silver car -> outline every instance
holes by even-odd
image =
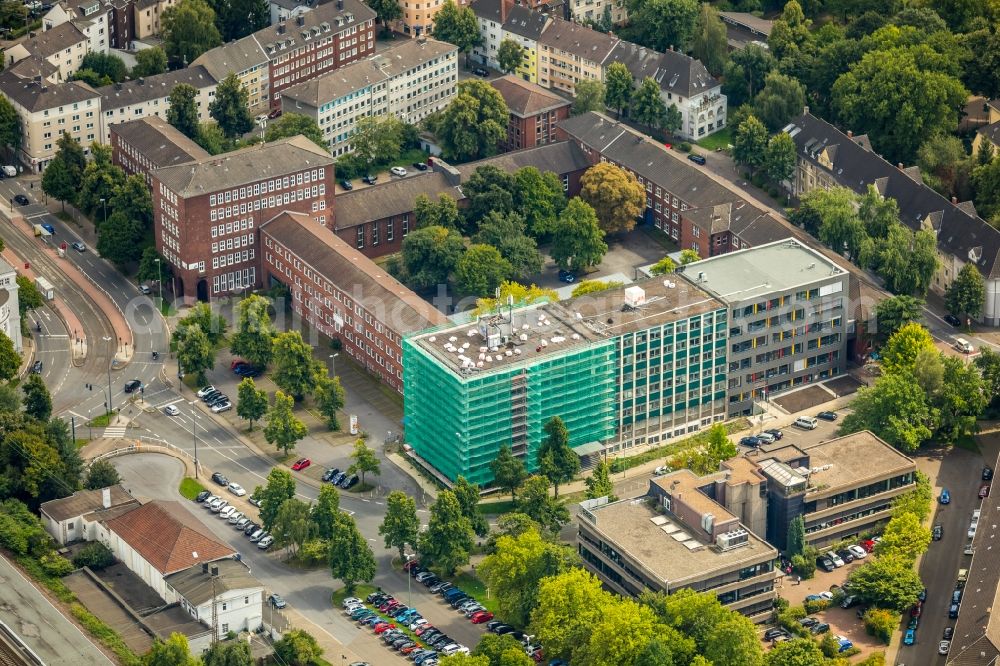
[[[242,513],[237,511],[232,514],[228,519],[229,524],[234,525],[238,524],[238,521],[244,517]]]

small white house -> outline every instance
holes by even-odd
[[[249,567],[241,561],[230,559],[210,563],[204,562],[166,577],[167,591],[175,596],[181,607],[195,619],[211,627],[213,619],[213,602],[217,623],[216,632],[221,639],[229,632],[254,631],[263,624],[264,589],[261,583],[251,575]]]
[[[79,491],[68,497],[43,503],[40,508],[41,520],[46,530],[61,546],[81,540],[87,541],[97,540],[97,526],[101,521],[115,517],[139,507],[140,503],[134,498],[119,484],[100,490],[89,490]]]

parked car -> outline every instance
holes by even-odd
[[[943,635],[943,639],[948,640],[952,638],[954,632],[954,628],[952,627],[946,627],[944,630]]]
[[[262,504],[261,500],[253,496],[251,496],[248,501],[252,505],[256,507],[260,508]]]
[[[907,629],[904,635],[903,643],[906,645],[912,645],[916,642],[915,629]]]
[[[476,67],[472,69],[472,73],[477,76],[482,77],[489,77],[489,71],[482,67]]]
[[[816,635],[830,631],[830,624],[823,622],[819,622],[810,629],[811,633]]]
[[[353,189],[353,185],[350,180],[342,179],[339,183],[342,188],[349,191]]]
[[[943,539],[943,526],[940,524],[934,524],[932,531],[932,539],[936,541]]]
[[[837,413],[833,411],[823,411],[817,414],[817,418],[828,421],[836,421],[838,417]]]
[[[862,547],[858,545],[852,545],[847,548],[855,557],[855,559],[863,559],[867,556],[868,552]]]
[[[948,616],[949,618],[954,619],[958,617],[960,606],[961,605],[957,603],[953,603],[949,605]]]
[[[764,640],[770,641],[773,640],[779,636],[785,636],[789,635],[785,629],[778,627],[773,627],[766,630],[763,636]]]
[[[214,513],[219,513],[229,505],[228,501],[219,499],[210,506],[210,511]]]
[[[949,313],[943,317],[944,321],[956,328],[961,327],[962,323],[960,318],[953,314]]]
[[[845,562],[841,559],[837,553],[830,551],[826,555],[833,563],[835,567],[839,568],[845,565]]]
[[[688,159],[693,162],[700,165],[706,165],[706,158],[703,156],[695,154],[689,154]]]
[[[235,495],[241,497],[246,495],[245,489],[238,483],[233,482],[228,484],[228,490]]]
[[[471,615],[469,619],[474,624],[480,624],[484,623],[493,619],[494,615],[490,612],[485,610],[481,610]]]
[[[195,499],[196,502],[201,503],[203,502],[211,496],[211,491],[204,490],[197,495]]]
[[[799,624],[805,628],[809,628],[819,623],[819,620],[813,617],[808,616],[799,620]]]
[[[242,516],[235,524],[234,528],[241,531],[252,521],[246,516]]]
[[[272,607],[280,609],[284,608],[288,605],[283,598],[275,593],[268,596],[268,601]]]
[[[394,166],[390,168],[390,172],[394,175],[401,177],[405,177],[408,172],[404,167],[398,166]]]
[[[759,447],[764,442],[759,438],[755,436],[747,436],[740,439],[740,445],[748,447],[755,448]]]
[[[940,504],[945,505],[950,503],[950,492],[945,487],[941,492],[938,500]]]
[[[370,174],[366,174],[362,179],[366,184],[373,185],[377,182],[377,175]]]
[[[779,429],[768,429],[764,431],[764,432],[769,434],[773,436],[775,440],[781,440],[783,437],[783,432]]]
[[[990,484],[984,484],[980,487],[978,495],[980,499],[984,499],[989,496],[990,490]]]
[[[232,403],[227,400],[217,403],[211,407],[211,411],[216,414],[218,414],[232,409]]]
[[[43,361],[37,359],[32,365],[31,369],[31,373],[36,374],[41,374],[43,371]]]
[[[343,480],[339,487],[348,490],[355,486],[359,481],[359,477],[355,474]]]
[[[943,655],[947,655],[950,650],[950,646],[951,640],[943,640],[939,642],[938,654]]]
[[[761,432],[754,436],[761,441],[765,443],[772,443],[776,440],[774,436],[767,432]]]
[[[215,392],[216,390],[214,386],[209,385],[200,389],[196,394],[198,398],[203,398],[211,393]]]
[[[251,536],[256,530],[260,528],[260,525],[255,522],[251,521],[244,527],[243,531],[246,536]]]
[[[339,468],[329,468],[322,474],[321,480],[325,482],[329,482],[335,475],[340,473]]]
[[[299,471],[303,470],[311,465],[311,460],[307,458],[301,458],[292,465],[291,469],[295,471]]]
[[[236,507],[229,505],[220,510],[218,517],[221,519],[229,520],[227,519],[236,512]]]
[[[412,166],[418,170],[421,171],[427,171],[429,167],[426,163],[422,162],[415,162]]]
[[[821,568],[827,572],[831,572],[836,568],[833,562],[828,556],[821,556],[817,558],[817,566]]]

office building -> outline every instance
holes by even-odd
[[[506,139],[501,142],[501,150],[508,151],[524,149],[557,141],[557,124],[569,117],[572,105],[571,101],[533,83],[528,82],[514,75],[508,75],[491,81],[491,85],[500,93],[508,107],[509,115]]]
[[[110,134],[113,162],[128,175],[138,174],[143,176],[148,186],[152,183],[152,172],[161,168],[194,162],[210,157],[209,153],[159,116],[148,116],[142,119],[113,124],[110,128]]]
[[[178,84],[191,85],[197,92],[195,99],[199,122],[210,121],[209,105],[214,99],[217,81],[206,69],[200,66],[192,66],[155,75],[103,86],[96,90],[102,97],[101,107],[103,120],[101,144],[110,143],[110,131],[113,124],[154,116],[166,119],[170,104],[169,96]]]

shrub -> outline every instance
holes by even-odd
[[[42,556],[40,560],[43,569],[47,575],[55,577],[61,577],[66,575],[73,571],[74,567],[72,563],[61,556],[53,552]]]
[[[814,558],[810,558],[805,554],[801,554],[791,557],[791,564],[795,573],[803,579],[810,579],[814,576],[816,567]]]
[[[820,648],[825,656],[832,659],[838,656],[840,647],[839,642],[830,631],[823,636],[820,642]]]
[[[789,607],[778,611],[777,618],[778,624],[787,630],[794,634],[805,637],[809,636],[808,629],[802,626],[799,621],[806,616],[806,612],[804,608],[800,606]]]
[[[806,613],[810,614],[822,611],[828,608],[831,602],[826,599],[822,599],[818,600],[807,600],[804,602],[804,606]]]
[[[686,153],[690,153],[692,149],[692,145],[688,142],[684,141],[686,142],[681,142],[678,146],[679,150]]]
[[[888,644],[893,633],[899,622],[899,614],[886,609],[874,607],[867,610],[863,617],[865,626],[867,633],[883,641]]]
[[[88,567],[92,569],[102,569],[114,563],[115,559],[110,550],[100,542],[90,542],[80,550],[80,551],[73,559],[73,564],[78,568]]]

